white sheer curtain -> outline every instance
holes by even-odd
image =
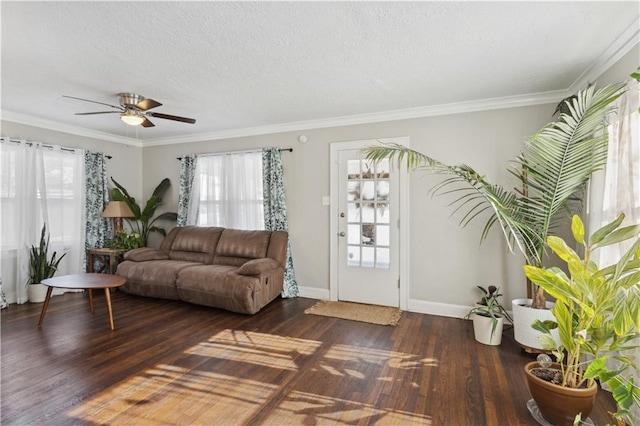
[[[190,202],[186,224],[204,226],[219,226],[237,229],[249,229],[253,230],[264,229],[262,169],[262,151],[249,151],[216,155],[198,156],[197,165],[191,191]]]
[[[84,248],[84,158],[82,150],[75,150],[23,141],[11,141],[7,138],[0,138],[0,208],[1,251],[0,272],[4,290],[10,303],[23,303],[27,302],[26,285],[28,277],[28,265],[29,247],[38,243],[42,227],[45,222],[50,235],[51,250],[67,254],[59,266],[58,275],[79,273],[83,270]]]
[[[612,221],[622,213],[626,215],[624,225],[640,224],[640,125],[638,109],[640,105],[640,83],[630,79],[627,83],[627,92],[616,101],[617,113],[609,117],[609,141],[607,165],[605,170],[593,176],[589,196],[588,221],[591,232]],[[608,246],[596,251],[594,261],[601,267],[615,263],[630,246],[630,242],[620,244]],[[632,409],[632,418],[636,424],[640,424],[640,409],[635,405]],[[628,374],[634,377],[635,384],[640,386],[640,379],[637,370],[628,369]],[[636,349],[625,356],[635,357],[636,363],[640,364],[640,349]]]

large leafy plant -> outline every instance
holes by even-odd
[[[544,349],[552,351],[561,366],[562,386],[578,388],[585,383],[590,386],[596,378],[610,386],[614,397],[619,406],[618,417],[626,416],[632,403],[640,405],[640,390],[632,379],[627,379],[621,374],[625,369],[637,367],[632,360],[619,354],[619,352],[637,347],[632,344],[640,335],[640,225],[620,227],[625,215],[620,215],[616,220],[598,230],[587,239],[582,221],[577,215],[573,216],[571,229],[575,240],[584,252],[582,258],[559,237],[548,236],[548,246],[566,263],[569,274],[556,267],[545,269],[530,265],[524,267],[526,276],[556,299],[553,311],[556,321],[535,321],[533,327],[543,333],[541,339]],[[615,264],[604,268],[599,268],[591,258],[595,249],[634,239],[630,247]],[[550,330],[557,327],[560,340],[558,344],[551,336]],[[619,367],[613,368],[606,362],[611,358],[617,358]]]
[[[133,232],[139,235],[142,241],[143,246],[147,246],[149,236],[151,232],[157,232],[166,237],[166,231],[161,227],[155,225],[156,221],[161,220],[177,221],[177,213],[173,212],[165,212],[153,218],[157,208],[163,204],[163,196],[170,186],[170,180],[167,178],[163,179],[153,192],[152,196],[148,199],[143,208],[139,206],[134,197],[130,196],[125,188],[112,178],[111,179],[116,187],[111,190],[111,199],[114,201],[124,201],[134,214],[134,220],[126,219]]]
[[[509,190],[491,182],[483,175],[466,164],[450,166],[426,155],[397,144],[384,144],[363,149],[366,158],[377,162],[385,158],[395,159],[399,164],[405,161],[408,170],[425,170],[449,176],[431,189],[432,194],[458,194],[451,204],[456,210],[466,211],[459,224],[464,226],[484,212],[490,213],[481,235],[481,240],[485,239],[492,227],[498,223],[511,250],[517,248],[524,256],[528,265],[542,266],[545,253],[545,240],[558,226],[564,211],[576,212],[580,205],[580,194],[593,172],[602,169],[606,163],[607,149],[606,117],[612,110],[612,104],[623,92],[624,84],[618,83],[597,90],[595,86],[588,87],[565,101],[567,113],[561,113],[556,121],[549,123],[528,139],[525,149],[517,158],[509,171],[519,182],[523,190]],[[533,308],[545,309],[545,294],[539,287],[532,291],[534,295]]]
[[[67,254],[65,253],[57,259],[57,252],[54,251],[50,259],[49,256],[49,247],[50,237],[47,233],[46,228],[46,224],[44,224],[41,230],[41,234],[39,244],[38,246],[31,246],[29,254],[29,282],[26,284],[39,284],[45,279],[53,277],[58,268],[59,263],[64,257]]]

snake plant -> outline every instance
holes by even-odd
[[[38,246],[31,246],[29,254],[29,280],[27,284],[39,284],[45,279],[53,277],[58,268],[59,263],[64,257],[67,254],[65,253],[57,259],[57,252],[54,251],[50,259],[48,258],[49,244],[50,238],[46,231],[46,224],[44,224],[41,231],[40,241]]]

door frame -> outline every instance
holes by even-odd
[[[409,148],[409,137],[386,138],[361,140],[330,143],[330,277],[329,288],[331,301],[338,301],[338,230],[339,203],[338,196],[338,186],[340,182],[339,171],[339,151],[359,149],[382,142],[387,143],[397,143]],[[409,293],[409,226],[409,209],[408,172],[405,167],[397,167],[397,164],[392,164],[399,174],[399,227],[398,231],[399,243],[399,301],[400,309],[405,311],[408,307]]]

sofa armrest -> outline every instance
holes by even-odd
[[[136,262],[140,262],[154,260],[166,260],[169,258],[168,253],[160,250],[146,247],[139,248],[128,251],[124,254],[124,259]]]
[[[237,273],[241,275],[250,275],[248,276],[258,275],[276,268],[281,267],[280,263],[273,259],[269,258],[263,258],[259,259],[255,259],[245,263],[238,269]]]

